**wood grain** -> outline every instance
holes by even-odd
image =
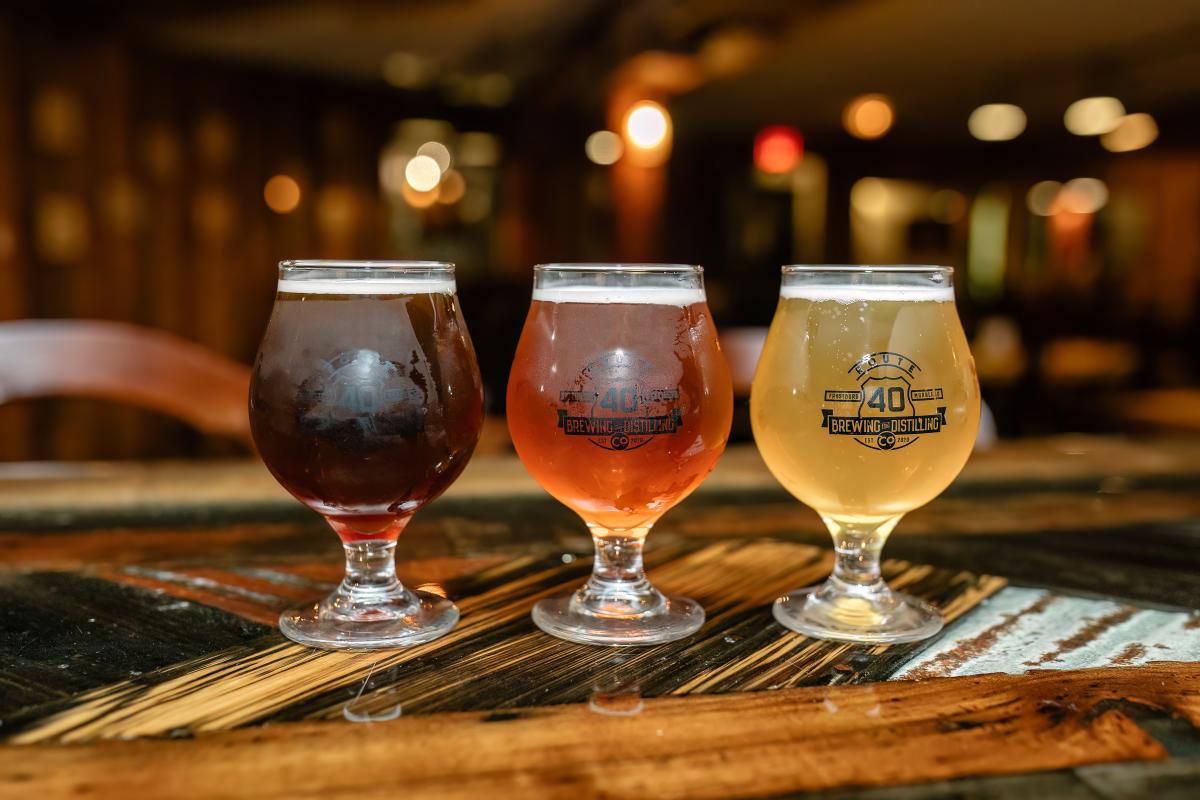
[[[1126,706],[1176,716],[1200,725],[1200,665],[1156,664],[1138,668],[1042,673],[1022,678],[993,676],[646,700],[640,713],[622,717],[599,715],[582,706],[542,707],[504,714],[465,713],[407,717],[384,723],[300,723],[201,736],[191,741],[113,742],[91,746],[51,746],[0,749],[0,785],[23,796],[158,797],[371,797],[680,798],[761,797],[841,786],[887,785],[986,774],[1016,773],[1122,761],[1163,759],[1168,751],[1127,716]]]
[[[636,692],[647,697],[746,691],[880,679],[910,655],[916,646],[866,647],[812,640],[787,631],[770,619],[769,604],[786,590],[825,578],[833,560],[829,550],[771,541],[733,542],[696,547],[657,548],[649,553],[650,577],[665,592],[693,597],[705,607],[709,619],[699,634],[686,640],[653,647],[612,650],[562,642],[535,629],[528,610],[542,596],[575,590],[590,569],[590,559],[521,558],[504,561],[444,585],[463,613],[461,623],[446,636],[421,646],[375,653],[322,652],[291,644],[276,632],[245,643],[11,714],[0,731],[10,742],[79,741],[213,731],[277,720],[340,718],[349,700],[363,713],[378,713],[401,703],[408,713],[509,709],[551,703],[585,703],[596,692]],[[114,571],[108,577],[149,590],[152,596],[198,600],[248,619],[269,620],[305,590],[314,595],[316,588],[294,578],[314,579],[316,572],[291,570],[229,571]],[[892,585],[935,602],[952,621],[1004,585],[1003,579],[890,561],[883,568]]]

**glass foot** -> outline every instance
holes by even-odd
[[[535,604],[532,613],[533,622],[543,631],[558,638],[577,643],[601,645],[653,645],[682,639],[696,632],[705,622],[705,612],[699,604],[689,598],[657,596],[663,599],[650,610],[638,614],[604,615],[585,608],[579,600],[579,591],[568,595],[546,598]]]
[[[323,649],[375,650],[406,646],[430,641],[450,631],[459,619],[459,611],[452,601],[437,595],[404,589],[385,603],[375,602],[367,606],[355,605],[348,608],[345,595],[337,592],[320,602],[284,611],[279,618],[280,629],[288,638],[301,644]]]
[[[878,587],[862,587],[840,582],[829,581],[818,586],[797,590],[777,599],[773,606],[773,615],[778,622],[788,629],[818,639],[871,644],[886,644],[919,641],[935,635],[943,626],[943,617],[935,607],[920,599],[891,590],[881,583]]]

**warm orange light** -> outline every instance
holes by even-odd
[[[625,120],[626,137],[634,147],[644,150],[653,150],[663,145],[670,134],[670,120],[665,108],[659,104],[652,101],[645,100],[637,103],[630,109]]]
[[[1103,147],[1112,152],[1126,152],[1140,149],[1149,145],[1158,137],[1158,127],[1153,117],[1145,113],[1136,113],[1123,116],[1115,128],[1107,133],[1101,135],[1100,139]]]
[[[789,126],[773,126],[762,129],[756,137],[754,148],[754,161],[758,169],[768,174],[783,174],[792,171],[801,161],[803,150],[803,140],[799,131]]]
[[[456,170],[451,169],[444,174],[437,192],[437,201],[442,204],[451,205],[461,200],[465,193],[466,185],[462,174]]]
[[[302,193],[297,180],[287,175],[279,174],[272,177],[266,182],[263,192],[264,199],[268,207],[273,211],[280,214],[287,214],[295,210],[301,201]]]
[[[436,184],[433,189],[428,191],[421,191],[414,188],[410,183],[406,182],[403,186],[401,193],[405,201],[414,208],[421,209],[429,208],[438,200],[440,187]]]
[[[860,139],[868,140],[880,138],[891,129],[895,116],[893,106],[889,98],[881,94],[866,94],[855,98],[847,104],[843,112],[843,126],[853,136]]]

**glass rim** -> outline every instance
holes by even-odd
[[[872,273],[897,274],[911,274],[934,273],[948,276],[954,274],[954,267],[939,265],[888,264],[881,265],[863,264],[790,264],[782,266],[781,271],[784,275],[804,273],[847,274],[868,274]]]
[[[607,274],[617,273],[634,274],[703,274],[704,269],[701,265],[677,263],[627,262],[551,262],[534,265],[534,272],[573,272]]]
[[[452,272],[456,265],[451,262],[424,260],[357,260],[335,259],[297,259],[279,261],[279,268],[291,270],[379,270],[403,272]]]

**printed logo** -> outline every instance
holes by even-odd
[[[682,425],[683,417],[682,407],[678,405],[680,394],[678,388],[645,386],[645,376],[655,374],[652,365],[644,360],[618,350],[590,363],[580,373],[576,388],[561,391],[559,397],[560,407],[557,411],[557,426],[565,435],[586,437],[593,445],[612,451],[629,451],[642,447],[657,436],[674,434]]]
[[[823,408],[821,425],[831,435],[850,436],[862,446],[883,451],[900,449],[911,444],[923,435],[939,433],[946,424],[946,406],[934,406],[934,413],[918,413],[918,405],[944,400],[942,388],[913,388],[921,382],[920,368],[911,358],[895,352],[882,351],[863,356],[846,371],[860,384],[858,389],[827,389],[824,394],[824,402],[857,406],[857,414],[840,416],[834,408]]]
[[[304,424],[330,434],[368,437],[413,435],[424,427],[424,393],[419,385],[426,382],[417,367],[415,354],[412,368],[407,370],[404,364],[386,360],[373,350],[360,349],[343,353],[322,365],[320,371],[300,385],[298,414]]]

